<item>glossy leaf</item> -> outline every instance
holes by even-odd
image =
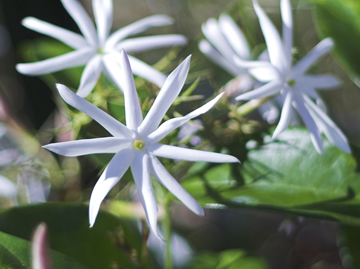
[[[275,142],[271,142],[249,152],[247,161],[243,163],[239,173],[238,168],[227,164],[215,167],[199,175],[187,179],[183,182],[183,186],[201,203],[208,206],[251,207],[292,213],[302,215],[336,220],[344,223],[360,225],[360,176],[355,173],[356,163],[355,159],[350,155],[341,151],[326,141],[324,143],[324,154],[320,155],[314,150],[307,130],[299,128],[284,131]],[[246,184],[241,184],[241,180],[245,180]]]
[[[91,268],[111,268],[116,265],[121,268],[138,268],[139,264],[137,262],[141,256],[142,250],[142,239],[136,227],[135,222],[122,220],[104,212],[100,212],[96,223],[93,228],[89,228],[88,219],[88,207],[83,205],[76,205],[52,203],[43,204],[12,208],[0,214],[0,231],[28,240],[31,238],[34,228],[41,222],[46,222],[48,229],[49,245],[53,249],[62,253]],[[147,258],[147,263],[150,263],[151,258]]]
[[[30,256],[31,248],[31,242],[5,233],[0,232],[0,268],[27,268],[31,269],[31,254]],[[55,268],[59,268],[60,269],[65,268],[82,269],[89,268],[85,266],[80,264],[73,259],[57,251],[51,250],[51,258]]]

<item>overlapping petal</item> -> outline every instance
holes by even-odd
[[[96,23],[97,29],[97,33],[99,42],[99,46],[104,46],[105,44],[106,39],[108,38],[112,23],[113,15],[113,1],[111,0],[93,0],[92,3],[93,7],[93,11]]]
[[[84,98],[89,95],[90,92],[92,91],[96,84],[100,76],[101,72],[103,68],[102,63],[102,56],[98,55],[96,55],[91,59],[89,60],[85,67],[81,77],[80,84],[79,88],[77,92],[78,95]]]
[[[290,1],[288,0],[281,0],[281,13],[283,24],[283,34],[282,38],[283,38],[284,53],[286,60],[286,64],[287,64],[286,68],[288,71],[291,67],[292,61],[292,56],[293,36],[292,30],[293,26],[291,10]]]
[[[328,74],[323,74],[325,75],[304,75],[297,77],[297,80],[301,81],[301,82],[310,86],[313,88],[318,89],[332,89],[340,86],[341,85],[341,81],[339,79],[332,75]]]
[[[273,140],[275,138],[283,131],[289,126],[292,114],[292,108],[293,94],[292,90],[288,90],[290,91],[287,91],[281,114],[279,123],[278,124],[272,136]]]
[[[275,94],[280,92],[284,87],[284,82],[278,80],[274,80],[254,90],[245,93],[240,95],[241,96],[236,97],[236,100],[247,100],[264,98]]]

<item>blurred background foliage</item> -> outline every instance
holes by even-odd
[[[197,122],[191,123],[198,132],[182,138],[177,131],[166,138],[168,143],[232,154],[241,160],[242,165],[191,163],[162,160],[165,166],[206,209],[206,218],[197,217],[179,203],[160,184],[153,182],[160,209],[159,222],[168,242],[159,242],[150,235],[129,172],[111,192],[95,227],[89,230],[86,204],[99,174],[111,157],[107,155],[72,158],[57,156],[41,149],[41,145],[56,141],[103,136],[108,135],[101,127],[85,115],[65,104],[57,94],[54,83],[62,83],[74,89],[78,86],[82,68],[74,68],[39,77],[30,77],[17,74],[15,64],[21,62],[31,62],[63,54],[71,50],[67,46],[29,30],[21,25],[23,17],[32,16],[77,32],[77,27],[59,1],[37,0],[0,1],[0,118],[7,130],[0,140],[2,151],[19,152],[0,172],[20,187],[16,199],[0,198],[1,209],[11,208],[0,213],[0,265],[4,268],[29,268],[29,241],[33,230],[39,222],[45,221],[49,228],[49,236],[55,268],[62,268],[62,262],[76,263],[79,268],[210,268],[224,269],[301,268],[360,268],[360,249],[358,244],[360,235],[360,179],[359,175],[360,113],[359,101],[360,49],[360,3],[356,0],[292,0],[294,24],[294,59],[300,59],[324,37],[332,36],[337,44],[330,55],[325,57],[313,68],[316,72],[336,74],[343,82],[342,87],[322,94],[328,106],[330,115],[346,134],[352,146],[353,155],[349,155],[326,143],[324,155],[318,155],[311,144],[307,130],[300,127],[292,127],[271,143],[269,127],[256,112],[245,118],[232,116],[228,111],[234,107],[225,99]],[[265,47],[263,37],[250,0],[114,0],[114,30],[149,15],[163,13],[176,19],[175,25],[148,30],[148,34],[181,33],[189,39],[189,44],[183,48],[159,49],[149,53],[139,53],[139,58],[168,74],[189,54],[193,54],[190,72],[182,94],[168,112],[168,117],[186,114],[222,88],[232,77],[207,59],[197,48],[198,41],[203,38],[200,25],[210,17],[217,17],[222,13],[229,13],[243,29],[256,58]],[[121,121],[124,117],[123,97],[105,77],[101,77],[89,100]],[[158,91],[156,87],[140,78],[135,78],[144,113],[148,110]],[[278,0],[258,0],[277,28],[282,28]],[[82,3],[92,16],[91,0],[83,0]]]

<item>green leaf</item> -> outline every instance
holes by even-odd
[[[219,253],[209,252],[205,252],[195,257],[188,268],[195,269],[239,269],[237,268],[246,269],[263,269],[267,268],[266,264],[259,258],[247,256],[245,252],[241,250],[235,249],[223,251]]]
[[[314,14],[315,22],[322,37],[332,37],[335,42],[335,46],[334,50],[338,59],[346,69],[353,80],[359,82],[360,74],[360,52],[358,44],[360,44],[360,1],[356,0],[307,0],[315,5]]]
[[[0,268],[18,269],[23,268],[31,268],[31,242],[23,239],[0,232]],[[57,251],[51,250],[51,258],[55,268],[60,268],[82,269],[89,268],[80,264],[71,258]]]
[[[360,225],[360,177],[355,172],[356,162],[352,155],[343,152],[324,139],[324,154],[320,155],[315,150],[311,142],[308,131],[302,128],[293,128],[282,133],[277,141],[266,144],[249,152],[246,162],[242,164],[239,175],[239,166],[226,164],[215,167],[199,175],[186,179],[182,184],[198,201],[204,205],[219,207],[223,206],[234,207],[249,207],[276,211],[336,220],[347,224]],[[242,179],[246,182],[244,186]]]
[[[94,227],[89,228],[88,219],[88,207],[83,205],[74,205],[62,203],[45,203],[47,204],[34,205],[12,208],[0,214],[0,231],[28,240],[31,238],[34,228],[41,222],[46,222],[48,229],[49,245],[53,249],[71,257],[90,268],[139,268],[138,262],[142,254],[142,239],[136,227],[136,222],[127,220],[123,220],[105,212],[100,212]],[[152,258],[148,256],[147,263],[147,267],[152,262]]]

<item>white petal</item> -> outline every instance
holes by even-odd
[[[148,138],[147,142],[150,143],[155,143],[159,141],[175,129],[187,122],[189,120],[207,112],[209,110],[216,104],[221,97],[222,97],[223,93],[221,93],[215,98],[204,105],[188,114],[183,117],[174,118],[167,121],[162,124],[152,133],[148,136]]]
[[[241,96],[236,97],[236,101],[243,100],[247,100],[264,98],[278,93],[283,89],[284,85],[284,83],[280,81],[276,80],[274,80],[258,88],[240,95]]]
[[[108,38],[112,23],[113,15],[113,4],[112,0],[94,0],[92,1],[93,11],[96,23],[99,42],[99,46],[104,46],[105,44],[106,39]]]
[[[3,197],[12,197],[16,196],[18,192],[16,184],[7,178],[1,175],[0,176],[0,196]]]
[[[141,152],[137,152],[133,164],[131,165],[131,169],[140,198],[145,211],[147,220],[150,228],[153,233],[158,236],[161,237],[157,229],[157,206],[151,182],[150,173],[150,169],[149,156]]]
[[[32,17],[28,17],[22,20],[22,24],[26,27],[30,29],[54,38],[62,42],[75,49],[77,49],[88,46],[86,40],[80,35],[73,32],[41,20]]]
[[[293,31],[293,26],[291,8],[290,1],[288,0],[281,0],[281,13],[283,24],[283,39],[284,53],[286,58],[287,68],[288,69],[290,69],[292,61],[292,54],[293,36],[292,29]]]
[[[309,109],[310,112],[319,128],[323,131],[330,142],[345,152],[350,153],[351,153],[351,149],[350,148],[346,137],[342,132],[338,126],[318,107],[306,96],[304,96],[305,103]]]
[[[184,84],[189,70],[190,64],[190,56],[188,56],[167,78],[165,82],[148,113],[145,118],[143,122],[140,126],[138,132],[145,136],[146,136],[155,130],[158,126],[167,111],[173,102],[180,92]]]
[[[41,61],[33,63],[17,64],[16,67],[17,71],[23,74],[30,75],[40,75],[55,72],[60,70],[83,65],[92,57],[95,53],[92,48],[87,47],[87,48],[80,49],[60,56]]]
[[[123,84],[122,86],[123,81],[121,80],[120,75],[122,72],[120,65],[120,54],[113,51],[114,52],[109,53],[104,56],[103,55],[103,60],[104,72],[111,81],[122,93],[123,91]]]
[[[258,108],[258,110],[262,118],[265,120],[270,124],[274,124],[275,122],[279,117],[279,109],[274,99],[276,98],[275,96],[275,98],[264,103]]]
[[[120,41],[128,37],[128,36],[135,35],[139,33],[143,32],[150,28],[155,27],[163,26],[172,24],[173,23],[173,19],[165,15],[155,15],[151,16],[135,22],[124,27],[115,32],[109,37],[105,46],[105,51],[109,51],[114,48],[115,45]]]
[[[128,55],[128,56],[132,70],[134,74],[143,78],[153,83],[159,87],[162,88],[166,80],[166,76],[162,73],[149,65],[132,56]]]
[[[124,99],[125,105],[125,109],[126,123],[127,127],[131,129],[131,130],[135,130],[139,127],[143,120],[142,113],[137,92],[128,57],[123,50],[120,56],[120,64],[122,71],[120,74],[120,78],[123,82]]]
[[[268,50],[271,63],[283,74],[286,73],[288,65],[285,56],[284,52],[284,48],[280,37],[278,32],[263,10],[258,4],[256,0],[253,0],[254,9],[259,19],[260,24],[267,46],[267,50]]]
[[[207,40],[229,61],[233,61],[234,56],[237,56],[235,52],[230,45],[221,31],[221,30],[217,22],[214,18],[211,18],[206,21],[206,23],[202,24],[202,31]]]
[[[279,78],[280,76],[278,70],[271,65],[265,64],[263,66],[254,68],[250,68],[248,71],[255,79],[261,82],[268,82]]]
[[[100,76],[102,69],[102,55],[96,55],[87,63],[82,74],[80,82],[80,85],[77,91],[78,95],[84,98],[89,95],[89,94],[94,88]]]
[[[93,23],[88,15],[84,9],[79,2],[80,1],[74,0],[61,0],[62,3],[65,8],[70,15],[74,20],[83,34],[88,43],[92,46],[98,46],[96,31]]]
[[[234,76],[240,75],[239,74],[239,73],[244,72],[246,72],[244,68],[239,68],[233,63],[229,61],[214,48],[210,43],[205,40],[201,40],[199,44],[199,50],[204,54],[213,62],[225,70],[230,74]]]
[[[223,35],[224,35],[234,51],[238,54],[238,56],[245,60],[247,60],[251,59],[251,54],[249,46],[245,37],[241,30],[232,19],[231,17],[225,14],[222,14],[219,18],[219,26]]]
[[[321,154],[323,151],[323,146],[321,136],[317,126],[304,104],[304,101],[300,93],[294,92],[294,98],[296,106],[296,108],[298,111],[307,128],[309,129],[312,142],[317,152]]]
[[[104,138],[100,138],[86,139],[70,141],[55,143],[51,143],[42,147],[46,149],[56,153],[62,155],[70,157],[88,155],[88,154],[107,153],[116,153],[132,144],[130,140],[128,139],[113,137],[106,137]]]
[[[299,92],[302,92],[314,99],[319,99],[320,97],[314,88],[311,86],[302,82],[303,81],[298,81],[300,82],[296,82],[292,87],[294,89]]]
[[[113,135],[122,138],[131,138],[135,134],[131,131],[125,126],[120,122],[115,119],[100,109],[96,107],[84,99],[77,95],[65,86],[60,84],[56,84],[59,93],[64,100],[66,102],[70,105],[83,112],[95,120]]]
[[[165,168],[155,156],[150,155],[150,160],[152,173],[159,182],[171,192],[175,196],[186,206],[197,215],[204,216],[205,214],[204,210],[196,200],[182,187],[176,179],[172,177],[172,176]]]
[[[325,54],[333,47],[334,43],[332,39],[331,38],[327,38],[325,39],[324,39],[320,42],[304,57],[293,67],[292,71],[293,77],[294,77],[303,73],[321,57]]]
[[[183,35],[164,35],[152,36],[132,38],[126,39],[122,41],[116,45],[116,50],[124,49],[128,53],[133,53],[146,51],[159,48],[176,46],[183,45],[187,44],[187,40]]]
[[[331,89],[337,87],[341,85],[341,81],[339,79],[332,75],[328,74],[323,74],[325,75],[306,75],[300,76],[296,78],[296,81],[301,81],[301,82],[309,85],[314,88],[319,89]]]
[[[286,95],[284,103],[281,114],[280,120],[272,136],[273,140],[275,138],[283,131],[288,127],[291,119],[292,111],[292,107],[293,93],[291,89],[286,92]]]
[[[113,187],[121,178],[129,167],[132,162],[133,162],[135,153],[133,149],[127,148],[117,153],[112,159],[107,166],[94,187],[91,196],[89,204],[89,218],[90,228],[94,225],[96,218],[100,208],[101,203],[109,192]]]
[[[182,160],[194,162],[202,162],[223,163],[234,163],[236,162],[241,163],[238,159],[230,155],[218,153],[197,150],[167,145],[161,144],[153,144],[148,146],[147,147],[148,151],[156,156],[161,157],[178,160]]]

